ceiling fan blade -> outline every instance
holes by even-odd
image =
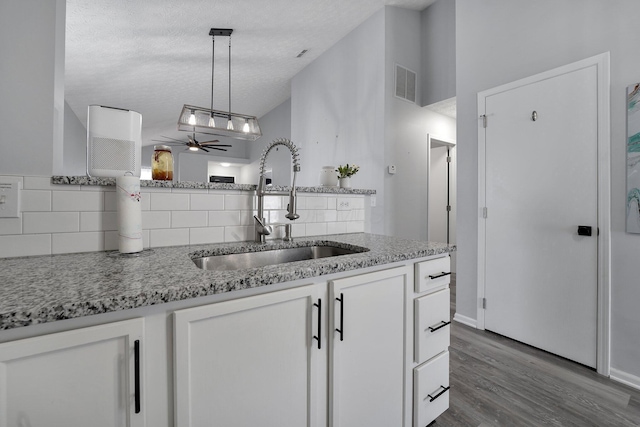
[[[209,152],[210,151],[206,149],[203,147],[198,148],[202,150],[205,152]]]
[[[226,144],[208,144],[204,146],[211,147],[232,147],[232,145]],[[203,144],[205,143],[201,143],[199,144]]]
[[[161,137],[166,138],[170,140],[171,140],[182,143],[183,143],[184,145],[185,141],[173,138],[171,138],[166,136],[160,135]],[[159,141],[159,142],[163,142],[163,141]],[[168,142],[166,141],[164,141],[164,142]]]
[[[218,148],[215,146],[208,146],[207,148],[221,151],[225,151],[226,153],[227,149],[222,148]]]
[[[210,144],[220,142],[219,140],[210,140],[212,141],[208,141],[198,142],[201,144]]]

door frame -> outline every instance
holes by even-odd
[[[432,181],[431,160],[431,149],[438,146],[446,146],[450,150],[455,150],[457,146],[455,139],[443,137],[433,134],[427,133],[427,156],[426,160],[427,164],[427,190],[426,194],[427,206],[427,225],[429,223],[431,212],[431,207],[429,201],[430,186]],[[453,160],[452,163],[454,168],[450,172],[449,180],[451,179],[451,175],[455,176],[456,172],[455,161],[457,156],[457,149],[452,156]],[[455,195],[458,191],[454,191],[452,198],[452,203],[455,205],[456,201]],[[427,240],[430,240],[429,229],[427,226]],[[455,207],[450,214],[454,217],[455,222]],[[433,141],[439,145],[434,145]]]
[[[491,117],[486,115],[485,105],[487,97],[522,86],[534,83],[568,73],[595,66],[597,71],[597,106],[598,110],[597,153],[598,158],[597,211],[599,233],[597,237],[597,255],[598,259],[597,274],[597,339],[596,360],[597,372],[606,376],[610,376],[610,303],[611,261],[610,238],[611,228],[610,213],[611,209],[610,190],[611,177],[610,164],[610,53],[606,52],[580,61],[480,92],[477,96],[478,118],[478,252],[477,267],[477,329],[485,330],[485,311],[482,303],[485,296],[486,235],[485,220],[483,214],[486,201],[486,147],[485,122],[490,125]]]

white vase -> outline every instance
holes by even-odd
[[[321,186],[330,187],[336,187],[338,184],[338,177],[334,166],[323,166],[320,172],[319,179]]]
[[[339,179],[340,188],[350,189],[351,187],[350,177],[345,177]]]

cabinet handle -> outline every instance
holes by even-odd
[[[322,318],[322,314],[321,299],[319,298],[317,303],[312,304],[318,308],[318,316],[317,320],[318,324],[317,328],[317,336],[312,337],[318,341],[318,349],[321,349],[321,344]]]
[[[334,298],[337,299],[335,300],[340,302],[340,329],[337,328],[334,330],[340,333],[340,341],[343,341],[343,329],[344,331],[343,325],[343,321],[344,315],[343,317],[344,303],[344,297],[342,293],[341,293],[339,298]]]
[[[450,324],[452,322],[450,321],[442,321],[437,325],[439,326],[429,326],[428,328],[430,331],[432,333]]]
[[[436,391],[441,390],[434,396],[433,396],[430,394],[427,395],[428,398],[430,398],[429,402],[432,402],[443,394],[450,389],[450,386],[445,387],[441,385]],[[426,399],[427,398],[423,399],[426,400]]]
[[[433,275],[428,275],[429,279],[434,279],[446,276],[451,274],[451,272],[442,272],[441,274]]]
[[[140,341],[135,339],[134,346],[134,377],[135,399],[135,412],[136,414],[140,413],[141,409],[140,388]]]

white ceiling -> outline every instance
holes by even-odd
[[[212,45],[209,28],[230,28],[234,30],[232,37],[232,111],[260,117],[290,97],[290,81],[292,77],[348,33],[385,5],[392,5],[421,11],[436,0],[134,0],[67,0],[65,93],[66,101],[85,126],[88,105],[97,104],[129,109],[143,113],[143,144],[152,144],[149,139],[161,134],[173,137],[183,137],[176,129],[176,122],[183,104],[209,107],[211,98],[211,71]],[[228,110],[228,37],[216,37],[214,99],[214,109]],[[295,58],[304,49],[309,51],[301,58]]]

